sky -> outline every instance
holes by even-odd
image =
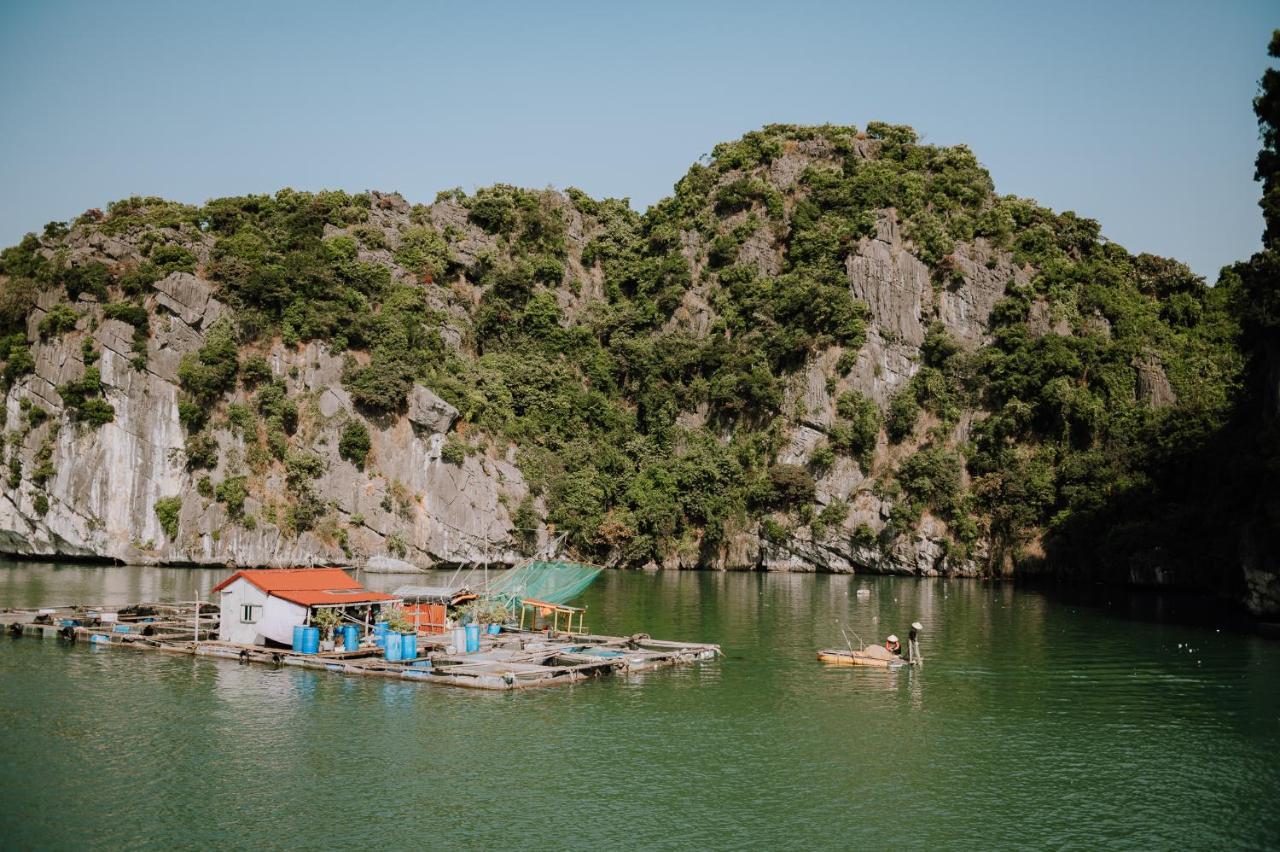
[[[627,197],[640,210],[669,194],[675,181],[714,145],[770,123],[910,123],[930,144],[967,144],[992,174],[997,189],[1101,221],[1104,235],[1130,249],[1176,257],[1207,278],[1259,248],[1262,225],[1252,166],[1260,142],[1251,106],[1280,7],[1265,2],[909,2],[542,3],[86,2],[0,0],[0,244],[129,195],[156,195],[189,203],[283,188],[400,191],[410,202],[431,202],[440,189],[508,183],[535,188],[576,186],[595,196]]]

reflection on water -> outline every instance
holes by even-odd
[[[815,848],[977,846],[1262,847],[1280,845],[1280,644],[1245,635],[1161,621],[1146,604],[1141,618],[1116,617],[1116,609],[986,582],[769,574],[607,573],[583,597],[593,631],[719,642],[727,654],[721,662],[515,694],[489,694],[317,672],[73,647],[30,639],[0,641],[0,831],[6,847],[97,845],[199,846],[379,844],[387,846],[713,848],[771,845]],[[85,602],[114,604],[206,594],[226,571],[0,564],[0,606]],[[841,627],[873,643],[922,621],[923,669],[891,670],[819,665],[815,649],[844,644]],[[410,579],[376,574],[361,579],[372,588],[391,590]]]

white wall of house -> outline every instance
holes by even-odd
[[[306,623],[308,608],[284,600],[273,596],[268,596],[264,605],[262,618],[256,626],[259,637],[265,637],[290,646],[293,640],[292,631],[294,626]],[[262,639],[256,640],[261,643]]]
[[[268,595],[242,577],[220,591],[220,615],[219,636],[221,640],[241,644],[264,644],[259,632],[259,624],[263,617]]]

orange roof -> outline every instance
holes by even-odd
[[[270,595],[304,606],[355,604],[397,599],[393,595],[365,590],[343,570],[336,568],[306,568],[302,569],[247,569],[238,571],[218,584],[212,591],[217,593],[238,579],[243,579]]]
[[[299,590],[278,590],[268,594],[303,606],[344,605],[399,600],[392,595],[360,589],[352,590]]]
[[[563,612],[582,612],[586,609],[560,604],[552,603],[532,598],[522,598],[522,604],[546,610],[557,610]]]

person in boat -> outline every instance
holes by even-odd
[[[923,659],[919,652],[918,639],[919,632],[923,629],[923,625],[918,622],[912,622],[908,637],[907,662],[917,665],[922,665]]]
[[[887,650],[896,655],[900,655],[901,651],[901,646],[897,636],[892,634],[890,634],[886,639],[884,646]]]

